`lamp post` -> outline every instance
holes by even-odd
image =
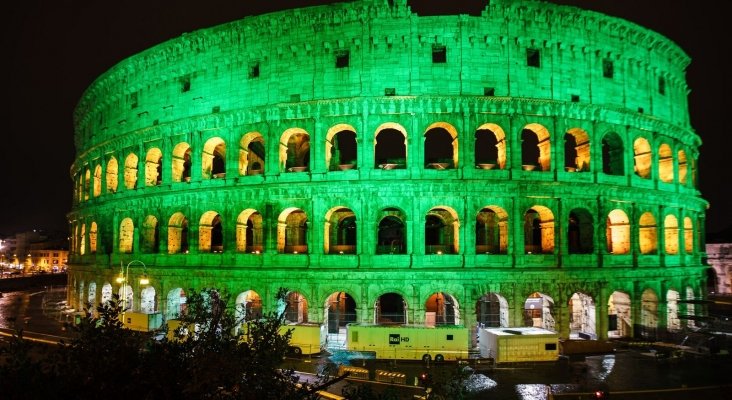
[[[124,268],[121,262],[120,268],[121,267],[119,276],[117,277],[116,281],[122,285],[122,295],[124,306],[122,312],[123,322],[124,324],[124,316],[129,306],[130,309],[132,305],[128,303],[127,283],[129,280],[129,269],[132,264],[137,263],[141,264],[143,267],[143,273],[139,280],[140,285],[149,285],[149,279],[146,273],[146,266],[143,261],[135,260],[131,260]]]

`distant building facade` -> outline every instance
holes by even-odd
[[[319,322],[336,331],[348,322],[442,324],[497,327],[532,326],[558,331],[562,337],[653,337],[658,332],[684,329],[683,315],[697,314],[694,304],[680,301],[705,296],[707,275],[702,234],[707,204],[696,186],[700,139],[690,125],[685,70],[691,60],[678,46],[658,34],[623,20],[576,8],[533,1],[490,1],[482,15],[417,16],[404,1],[363,0],[261,15],[187,34],[124,60],[97,79],[85,92],[75,111],[74,205],[69,215],[71,238],[69,297],[75,306],[106,301],[119,292],[135,311],[175,319],[184,308],[187,288],[219,287],[233,294],[237,311],[244,319],[278,308],[273,296],[281,286],[289,289],[285,315],[290,322]],[[152,279],[145,285],[134,279],[144,274]]]
[[[708,243],[706,245],[707,263],[714,269],[715,277],[713,290],[719,294],[732,294],[732,243]]]

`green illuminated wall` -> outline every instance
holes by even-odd
[[[425,303],[432,293],[449,292],[460,304],[460,321],[470,326],[476,322],[475,305],[483,294],[500,293],[508,302],[511,325],[521,325],[524,298],[537,291],[552,297],[557,331],[569,333],[568,300],[576,291],[591,295],[597,305],[598,336],[607,336],[607,299],[614,290],[631,295],[634,324],[641,325],[641,292],[650,288],[657,295],[659,328],[665,326],[664,306],[668,290],[703,296],[702,234],[706,204],[695,186],[699,139],[689,124],[684,73],[690,58],[669,39],[626,21],[579,9],[532,1],[492,1],[480,16],[418,16],[402,1],[365,0],[260,15],[184,35],[122,61],[96,80],[82,96],[75,113],[77,158],[70,169],[75,188],[74,205],[69,217],[74,253],[70,258],[70,286],[73,300],[100,300],[105,282],[119,290],[114,280],[121,262],[144,261],[156,292],[155,309],[165,313],[168,292],[177,288],[221,287],[235,294],[250,290],[258,292],[268,310],[277,287],[285,286],[306,296],[310,321],[323,321],[322,307],[331,293],[344,291],[356,300],[358,321],[372,321],[376,299],[386,292],[400,293],[408,304],[410,322],[424,322]],[[375,138],[388,128],[403,134],[407,158],[402,168],[380,169]],[[331,218],[333,208],[348,208],[355,218],[356,248],[341,254],[332,245]],[[332,133],[343,130],[355,132],[357,161],[351,170],[331,170]],[[475,230],[483,208],[498,210],[503,228],[501,251],[485,251]],[[384,253],[376,231],[386,215],[398,217],[404,225],[403,254]],[[248,209],[261,215],[261,251],[254,253],[237,238],[237,219]],[[502,150],[493,169],[484,169],[475,133],[490,128]],[[428,146],[445,132],[449,135],[447,169],[437,169],[424,159]],[[178,252],[168,239],[177,228],[175,215],[187,217],[189,252]],[[300,210],[298,225],[308,232],[295,248],[284,241],[292,208]],[[241,160],[262,161],[248,156],[252,136],[262,138],[263,173],[251,173]],[[308,153],[307,171],[289,172],[295,146]],[[536,141],[537,169],[527,172],[523,141]],[[180,178],[181,153],[180,144],[190,147],[190,180]],[[425,226],[436,219],[444,223],[438,244]],[[218,247],[205,244],[218,221],[223,239]],[[225,168],[215,176],[208,167],[219,154]],[[534,231],[525,221],[536,211]],[[137,310],[141,287],[133,286]],[[119,163],[116,174],[110,167],[111,158]],[[113,192],[107,183],[116,180],[119,184]],[[124,167],[131,153],[138,159]],[[569,221],[580,217],[579,229]],[[142,273],[137,263],[130,274]],[[565,146],[567,131],[574,135]]]

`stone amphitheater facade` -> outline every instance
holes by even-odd
[[[569,337],[653,336],[688,326],[683,316],[701,312],[681,300],[705,296],[703,232],[706,204],[696,185],[700,139],[690,125],[684,72],[691,59],[669,39],[628,21],[581,9],[535,1],[490,0],[481,15],[419,16],[402,0],[363,0],[261,14],[180,36],[119,62],[90,85],[75,109],[74,205],[68,216],[72,240],[69,268],[69,297],[79,306],[108,300],[113,293],[126,293],[133,311],[174,318],[181,312],[188,289],[217,288],[232,294],[232,306],[246,318],[282,307],[273,300],[279,287],[289,289],[286,314],[289,321],[328,323],[331,330],[348,322],[546,327]],[[136,279],[144,274],[151,280],[145,286]]]

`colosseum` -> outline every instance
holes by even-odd
[[[687,300],[705,297],[707,267],[702,263],[706,203],[696,185],[700,140],[689,122],[685,70],[691,58],[669,39],[626,20],[572,7],[530,0],[490,0],[480,15],[420,16],[403,0],[356,0],[252,16],[179,36],[119,62],[88,86],[74,113],[76,157],[69,171],[74,184],[74,204],[68,215],[72,251],[69,262],[69,298],[77,308],[106,301],[118,292],[134,313],[149,316],[150,328],[180,315],[190,289],[217,288],[231,294],[232,307],[245,319],[283,307],[274,300],[279,287],[288,289],[285,314],[288,321],[322,323],[334,334],[351,322],[484,327],[544,327],[566,338],[654,337],[687,328],[703,310]]]

